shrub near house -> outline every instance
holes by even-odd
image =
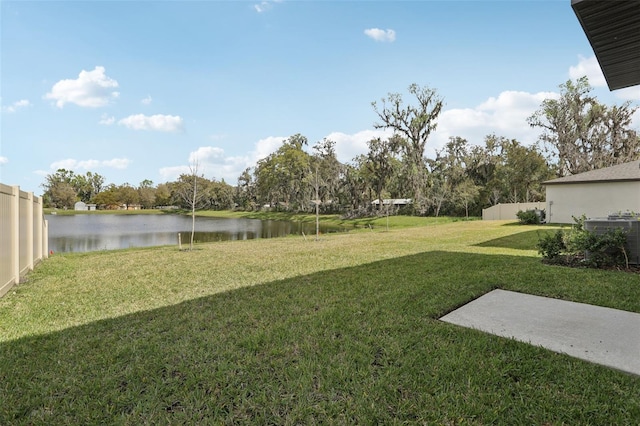
[[[551,234],[547,234],[540,239],[537,245],[538,251],[546,261],[557,264],[578,265],[597,268],[620,267],[629,268],[628,250],[626,246],[627,242],[627,232],[622,228],[612,228],[603,233],[598,233],[585,229],[584,224],[586,218],[583,214],[582,218],[574,218],[575,224],[571,229],[567,231],[560,229]]]
[[[523,211],[521,210],[516,213],[516,217],[518,218],[520,223],[524,225],[533,224],[540,224],[544,221],[545,215],[543,210],[531,210]]]

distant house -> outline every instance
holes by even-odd
[[[97,206],[96,204],[87,204],[81,201],[77,201],[74,206],[74,210],[79,211],[95,211]]]
[[[383,199],[382,201],[382,205],[387,206],[391,205],[393,206],[400,207],[412,204],[412,199]],[[377,200],[372,201],[371,205],[372,204],[377,206],[381,203],[379,199],[375,199]]]
[[[120,211],[121,210],[138,210],[142,209],[142,205],[138,204],[123,204],[119,206]]]
[[[622,212],[640,212],[640,160],[542,182],[546,188],[546,215],[548,223],[573,223],[573,217],[579,217],[584,214],[589,218],[600,218]]]

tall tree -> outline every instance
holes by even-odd
[[[473,183],[473,182],[470,178],[466,178],[460,183],[456,186],[454,199],[464,208],[466,218],[469,219],[469,209],[470,205],[474,203],[479,193],[479,187]]]
[[[434,208],[436,217],[440,214],[443,208],[449,208],[449,213],[453,213],[455,209],[456,205],[455,191],[458,186],[467,179],[465,167],[468,156],[468,141],[460,137],[450,137],[446,145],[441,149],[437,151],[435,160],[427,160],[430,168],[430,185],[428,193],[431,206]]]
[[[630,102],[610,108],[600,103],[591,93],[592,89],[586,76],[575,81],[569,80],[560,86],[560,97],[556,99],[547,99],[542,102],[541,106],[528,120],[529,126],[541,128],[540,141],[552,157],[557,157],[558,172],[560,176],[578,173],[635,160],[640,157],[640,138],[637,133],[629,128],[633,115],[639,107],[632,107]]]
[[[62,208],[73,208],[74,204],[77,200],[77,192],[73,185],[75,175],[73,171],[65,169],[58,169],[55,173],[47,175],[43,184],[44,194],[43,192],[44,204],[49,207]]]
[[[251,168],[247,167],[238,178],[238,182],[236,187],[235,202],[241,209],[248,210],[253,210],[257,208],[255,182],[251,172]]]
[[[453,186],[456,186],[460,183],[465,180],[466,176],[469,146],[467,139],[456,136],[457,137],[450,137],[445,147],[437,151],[435,163],[437,164],[435,171],[445,175]]]
[[[429,200],[434,209],[435,218],[439,217],[439,215],[445,202],[452,198],[452,185],[444,175],[440,174],[435,174],[431,173],[431,184],[429,190]]]
[[[501,185],[503,196],[510,202],[522,202],[543,201],[545,196],[542,183],[553,177],[553,171],[541,153],[534,147],[527,147],[522,145],[516,140],[512,139],[500,138],[500,161],[496,169],[496,176]]]
[[[393,142],[379,138],[374,138],[367,143],[369,149],[366,158],[365,168],[367,177],[375,193],[376,197],[379,201],[378,210],[382,209],[383,201],[382,194],[390,178],[393,171]]]
[[[403,160],[406,164],[408,172],[407,176],[412,193],[414,206],[418,214],[424,214],[428,207],[424,193],[426,185],[426,169],[424,159],[425,146],[432,131],[436,130],[437,120],[443,106],[443,99],[438,95],[436,90],[428,87],[421,87],[414,83],[409,86],[408,91],[415,99],[415,104],[405,103],[401,94],[397,93],[389,93],[387,97],[381,99],[381,107],[374,101],[372,105],[381,122],[373,124],[375,128],[392,129],[394,133],[400,136],[401,145],[400,150],[403,154]]]
[[[209,204],[209,208],[216,210],[230,210],[234,208],[234,188],[228,184],[223,180],[220,181],[212,180],[208,190]]]
[[[310,155],[302,149],[307,145],[307,138],[297,133],[285,140],[278,150],[258,162],[255,172],[255,176],[257,193],[263,204],[278,205],[294,211],[306,211],[312,198],[311,171]]]
[[[325,138],[321,141],[317,142],[313,147],[312,166],[312,171],[314,174],[314,186],[318,185],[318,199],[322,201],[319,206],[325,211],[332,211],[339,207],[339,194],[344,175],[344,166],[337,158],[335,148],[336,142]]]
[[[119,196],[119,189],[115,184],[111,183],[104,188],[93,198],[93,202],[97,204],[100,208],[111,209],[115,209],[119,208],[120,203]]]
[[[498,138],[494,135],[485,136],[484,146],[480,145],[471,146],[467,153],[466,166],[466,174],[479,188],[479,197],[478,202],[481,207],[491,206],[497,204],[501,198],[501,187],[496,178],[496,169],[501,160],[499,149],[499,145],[496,140]]]
[[[86,203],[91,202],[96,195],[102,190],[104,184],[105,178],[97,173],[93,173],[89,171],[84,175],[74,175],[71,182],[80,200]]]
[[[138,191],[134,188],[128,183],[124,183],[118,187],[118,199],[121,205],[125,205],[125,208],[128,209],[133,205],[139,204],[140,199],[139,196]]]
[[[155,204],[156,198],[156,188],[153,187],[153,183],[150,179],[145,179],[139,184],[138,189],[138,198],[140,203],[143,208],[148,209],[152,208]]]
[[[155,191],[155,206],[169,206],[171,203],[171,196],[170,185],[166,183],[161,183],[156,186]]]
[[[349,206],[350,214],[357,214],[359,210],[368,205],[371,201],[371,196],[367,197],[369,188],[365,179],[364,166],[366,162],[366,158],[364,155],[360,155],[353,159],[352,163],[345,165],[344,182],[344,191],[346,198],[344,204]]]

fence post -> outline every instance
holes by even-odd
[[[30,272],[34,267],[34,246],[33,248],[34,234],[33,236],[34,228],[33,224],[34,222],[34,210],[33,206],[34,200],[33,193],[28,191],[27,196],[27,209],[26,230],[27,252],[27,268]]]
[[[43,259],[43,240],[42,233],[43,229],[41,197],[34,197],[34,202],[36,206],[33,219],[34,225],[34,241],[35,245],[34,252],[34,256],[35,260],[39,260]]]
[[[14,284],[19,283],[20,275],[19,248],[19,221],[20,191],[19,186],[12,186],[12,193],[10,215],[11,230],[10,243],[10,248],[12,267],[12,271],[11,275],[14,280]]]
[[[48,243],[48,220],[45,220],[43,215],[43,220],[42,218],[43,228],[42,242],[43,250],[43,255],[42,259],[44,260],[44,259],[48,258],[49,254]]]
[[[48,258],[48,222],[44,218],[44,200],[42,196],[36,197],[37,201],[37,212],[35,213],[38,225],[39,232],[37,237],[38,239],[38,257],[40,260],[44,260]]]

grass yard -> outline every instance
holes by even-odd
[[[493,289],[499,288],[640,312],[640,275],[623,272],[565,268],[543,265],[534,247],[539,235],[551,229],[496,222],[473,221],[325,235],[318,242],[297,237],[202,244],[192,252],[179,252],[174,246],[53,256],[28,276],[28,280],[0,300],[0,425],[179,424],[637,424],[640,417],[640,378],[514,341],[439,322],[436,318]]]

